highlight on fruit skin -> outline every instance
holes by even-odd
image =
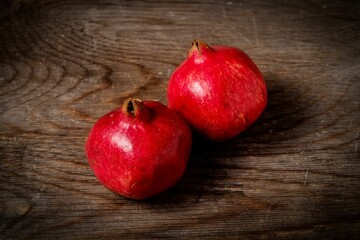
[[[145,199],[153,196],[165,191],[177,183],[182,176],[186,168],[191,148],[192,140],[192,134],[190,129],[182,117],[159,102],[157,101],[143,101],[139,99],[129,98],[123,102],[122,106],[106,114],[95,122],[86,141],[85,150],[89,164],[99,182],[112,191],[125,197],[135,199]]]
[[[264,110],[267,103],[267,90],[265,82],[261,73],[258,68],[248,55],[239,49],[234,47],[224,46],[211,46],[200,40],[195,40],[192,45],[187,57],[177,68],[171,76],[168,85],[168,106],[183,116],[188,123],[195,131],[208,138],[214,141],[222,141],[230,139],[244,131],[249,126],[257,120]]]

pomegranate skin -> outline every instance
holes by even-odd
[[[106,187],[114,192],[126,197],[134,199],[143,199],[151,197],[166,190],[175,184],[182,176],[185,171],[191,148],[192,138],[192,134],[190,129],[183,119],[177,114],[159,102],[155,101],[141,101],[137,99],[129,99],[124,102],[123,107],[114,110],[103,116],[95,123],[90,132],[86,142],[85,149],[89,163],[97,179]]]
[[[243,131],[257,119],[264,110],[267,103],[267,90],[265,82],[261,73],[253,61],[242,51],[234,47],[220,46],[215,46],[211,47],[202,41],[195,40],[187,58],[182,63],[173,73],[170,78],[168,86],[168,106],[183,116],[190,126],[197,132],[214,141],[222,141],[227,140],[237,135]]]

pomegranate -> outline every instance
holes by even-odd
[[[192,134],[190,129],[184,120],[177,114],[159,102],[155,101],[142,101],[138,99],[130,98],[123,103],[122,107],[112,111],[100,118],[94,125],[91,130],[87,139],[85,148],[89,164],[98,180],[107,188],[125,197],[136,199],[144,199],[153,196],[166,190],[175,184],[182,176],[185,170],[190,152],[192,140]]]
[[[183,116],[192,128],[198,132],[214,141],[220,141],[227,140],[237,135],[243,131],[259,117],[265,108],[267,101],[267,92],[266,85],[261,73],[253,61],[242,51],[234,47],[220,46],[211,46],[199,40],[195,40],[192,45],[187,58],[173,73],[170,78],[168,86],[168,106]]]

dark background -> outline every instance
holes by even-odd
[[[358,1],[171,1],[6,1],[0,2],[0,239],[28,239],[87,239],[111,237],[117,239],[150,239],[170,237],[184,239],[360,239],[360,107],[360,7]],[[117,107],[129,96],[145,99],[157,99],[165,104],[167,82],[171,73],[185,58],[194,38],[198,38],[212,45],[228,45],[241,48],[256,62],[267,82],[269,99],[268,106],[259,120],[246,131],[230,141],[219,143],[212,143],[196,138],[185,176],[174,188],[152,199],[141,201],[129,200],[110,192],[98,183],[89,167],[83,150],[85,139],[92,125],[100,116]]]

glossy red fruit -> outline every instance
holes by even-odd
[[[203,135],[215,141],[221,141],[229,139],[237,135],[243,131],[259,117],[265,108],[267,101],[267,89],[262,75],[257,67],[251,59],[242,51],[234,47],[218,46],[211,47],[203,41],[195,40],[186,60],[175,70],[170,79],[168,87],[168,106],[182,115],[191,126],[194,129]]]
[[[123,103],[122,107],[111,112],[103,116],[96,122],[91,130],[86,142],[86,152],[89,163],[97,178],[104,186],[117,193],[128,198],[139,199],[144,199],[153,196],[166,190],[175,184],[182,176],[185,170],[191,148],[192,138],[191,130],[182,118],[177,114],[159,102],[155,101],[142,101],[138,99],[130,98]]]

